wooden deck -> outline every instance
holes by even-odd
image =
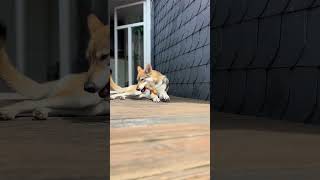
[[[121,179],[210,179],[210,131],[209,104],[205,102],[178,98],[173,98],[170,103],[161,103],[157,104],[146,100],[116,100],[111,102],[110,141],[110,166],[110,171],[111,178],[116,180]]]
[[[45,121],[36,121],[29,117],[20,117],[15,120],[7,121],[0,121],[0,143],[1,147],[0,154],[0,180],[86,180],[105,180],[108,176],[108,162],[107,141],[106,136],[108,132],[108,117],[51,117]],[[0,106],[15,102],[13,99],[20,99],[11,94],[5,95],[0,96]]]
[[[11,121],[0,121],[0,142],[1,146],[0,157],[0,180],[58,180],[62,179],[69,180],[105,180],[108,175],[107,169],[108,165],[106,147],[106,129],[107,123],[100,119],[94,120],[89,118],[85,119],[63,118],[51,118],[46,121],[34,121],[30,118],[21,118]]]
[[[110,128],[111,179],[209,179],[210,152],[209,147],[210,136],[209,123],[209,103],[185,99],[173,98],[172,103],[162,103],[156,104],[146,100],[138,100],[112,101],[111,106]],[[108,171],[107,133],[109,128],[108,117],[64,118],[56,117],[43,121],[35,121],[28,117],[21,117],[11,121],[0,121],[0,142],[1,146],[0,157],[0,179],[18,180],[22,179],[43,180],[58,180],[62,179],[75,180],[104,180],[109,176]],[[13,102],[0,100],[0,106]]]
[[[265,118],[221,113],[216,112],[213,116],[214,120],[213,130],[211,136],[215,142],[214,147],[215,147],[213,156],[214,160],[213,164],[215,177],[217,180],[221,179],[236,180],[242,179],[251,180],[299,180],[303,179],[314,180],[318,180],[320,176],[320,143],[320,126],[290,122],[283,120],[273,120]]]

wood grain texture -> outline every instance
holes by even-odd
[[[103,121],[87,118],[82,120],[73,118],[64,119],[60,118],[50,118],[46,121],[34,121],[30,118],[23,117],[12,121],[0,121],[0,142],[1,146],[0,157],[0,180],[18,180],[22,179],[29,180],[50,180],[67,179],[71,180],[75,179],[84,180],[105,180],[108,175],[107,170],[109,161],[107,156],[106,137],[106,127],[108,124]]]
[[[111,101],[110,158],[110,175],[111,179],[210,179],[210,133],[209,104],[201,101],[194,101],[187,99],[173,98],[172,103],[162,103],[158,104],[148,101],[137,101],[133,100],[117,101]]]
[[[308,125],[301,123],[296,123],[283,120],[274,120],[266,118],[215,112],[213,117],[215,120],[212,135],[213,140],[215,144],[214,154],[213,154],[216,179],[226,179],[235,180],[240,179],[257,180],[255,179],[264,180],[274,179],[289,180],[297,180],[302,179],[315,180],[320,178],[320,158],[319,154],[320,150],[320,126]]]

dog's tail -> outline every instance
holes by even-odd
[[[40,84],[30,79],[19,72],[17,70],[10,62],[8,55],[5,49],[6,33],[6,28],[0,22],[0,78],[4,80],[8,86],[14,90],[18,93],[26,97],[27,98],[34,99],[38,99],[44,96],[48,92],[43,85]]]
[[[110,89],[111,91],[115,91],[119,93],[121,93],[125,92],[127,88],[120,87],[120,86],[113,81],[112,76],[112,70],[110,70]]]

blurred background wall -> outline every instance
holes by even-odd
[[[277,119],[284,119],[303,122],[319,122],[320,116],[320,102],[319,75],[320,55],[319,51],[320,43],[320,0],[263,0],[259,1],[253,0],[217,0],[214,5],[213,20],[213,41],[212,45],[214,66],[213,83],[213,103],[216,110],[224,112],[270,117]]]
[[[87,16],[91,13],[96,14],[104,23],[108,23],[108,1],[104,0],[12,0],[2,0],[0,3],[0,21],[4,23],[8,29],[7,49],[13,64],[21,71],[36,81],[43,82],[57,79],[67,74],[72,73],[82,72],[87,70],[87,62],[85,58],[85,52],[89,38],[87,26]],[[5,92],[10,91],[3,83],[0,83],[0,91]]]

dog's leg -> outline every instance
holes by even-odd
[[[149,94],[140,94],[139,97],[140,99],[145,98],[152,100],[154,102],[158,102],[156,103],[160,102],[160,100],[158,96],[158,95],[151,93],[152,94],[147,93]]]
[[[89,94],[85,96],[72,96],[54,97],[41,100],[29,101],[25,101],[17,103],[1,108],[0,109],[0,118],[4,120],[10,120],[15,118],[18,114],[23,113],[31,112],[35,110],[36,109],[43,111],[41,112],[50,111],[51,108],[56,109],[83,109],[91,107],[96,105],[100,103],[101,101],[101,97],[100,99],[97,95],[93,95]],[[39,116],[40,119],[46,119],[48,116],[43,113],[44,117]],[[35,117],[36,116],[36,112],[34,112]]]
[[[133,92],[128,92],[116,94],[111,95],[110,98],[110,99],[115,100],[113,99],[119,98],[123,100],[125,100],[127,96],[136,96],[141,95],[141,92],[140,91],[137,91]]]
[[[71,112],[71,113],[76,111],[76,113],[70,115],[76,115],[80,113],[91,115],[92,107],[100,107],[100,109],[102,105],[98,106],[103,102],[108,102],[100,99],[98,96],[89,94],[91,95],[89,95],[84,96],[80,97],[76,96],[70,97],[71,96],[65,97],[55,97],[42,100],[41,101],[37,103],[37,106],[33,113],[33,116],[37,119],[43,120],[48,118],[47,117],[51,114],[49,113],[63,112],[67,112],[65,113]]]
[[[166,84],[162,84],[158,89],[157,87],[159,97],[160,99],[166,101],[170,101],[170,97],[168,95],[166,91],[167,87],[167,85]]]
[[[110,94],[117,94],[119,92],[115,91],[110,91]]]
[[[87,115],[88,114],[91,116],[97,116],[102,115],[100,116],[107,115],[110,113],[110,103],[107,101],[103,101],[97,105],[93,107],[88,109],[87,111]]]
[[[110,95],[110,99],[113,100],[118,98],[122,100],[125,100],[126,98],[126,94],[128,93],[119,93],[121,94],[116,94]]]
[[[33,110],[33,114],[32,114],[34,119],[39,120],[45,120],[49,117],[49,113],[55,111],[51,108],[35,108],[37,109]]]
[[[37,101],[21,101],[23,102],[19,102],[12,105],[7,106],[0,108],[0,119],[5,120],[11,120],[15,118],[18,114],[22,113],[31,112],[36,106],[37,108]]]
[[[109,114],[110,110],[109,102],[107,101],[103,101],[95,106],[94,106],[83,109],[78,109],[68,110],[64,109],[44,108],[39,108],[35,109],[33,113],[33,117],[38,120],[44,120],[48,118],[50,116],[103,116]]]
[[[158,96],[158,95],[151,93],[150,96],[152,100],[152,101],[157,103],[161,101],[160,100]]]

